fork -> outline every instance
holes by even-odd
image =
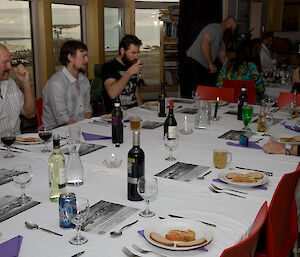
[[[133,253],[127,248],[125,247],[123,247],[122,250],[127,256],[132,257],[140,257],[140,256]]]
[[[234,196],[242,198],[246,198],[246,197],[234,194],[224,191],[219,191],[210,186],[209,187],[209,188],[212,192],[217,193],[224,193]]]
[[[218,187],[212,183],[210,184],[214,189],[219,190],[227,190],[235,192],[244,194],[248,194],[249,193],[237,190],[226,188],[222,188]]]
[[[132,243],[132,247],[139,252],[144,254],[151,253],[158,255],[156,256],[166,257],[166,256],[152,251],[143,249],[138,246],[139,245],[133,244]]]

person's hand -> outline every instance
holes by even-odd
[[[21,63],[20,65],[19,65],[15,68],[14,69],[16,76],[23,84],[24,85],[29,84],[29,73]]]
[[[133,64],[128,70],[129,71],[131,75],[140,73],[140,71],[141,71],[143,67],[143,63],[141,62],[137,62]]]
[[[215,65],[213,64],[209,64],[210,73],[216,73],[217,71],[217,69]]]
[[[264,153],[265,152],[269,154],[285,154],[286,151],[285,148],[284,144],[273,142],[271,141],[267,143],[263,146]]]

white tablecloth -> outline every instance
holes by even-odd
[[[20,234],[24,237],[19,257],[48,256],[67,257],[81,251],[86,251],[83,256],[125,256],[121,250],[125,246],[134,251],[130,244],[136,243],[143,248],[156,251],[167,256],[220,256],[224,249],[235,244],[246,235],[259,209],[265,200],[270,202],[275,189],[283,174],[295,170],[300,157],[292,156],[267,155],[261,150],[227,146],[227,140],[216,138],[231,129],[240,130],[243,126],[242,121],[238,121],[234,115],[224,114],[227,110],[236,110],[237,106],[232,104],[219,109],[220,120],[212,122],[209,128],[202,130],[196,130],[189,136],[180,135],[179,149],[174,153],[178,161],[209,166],[214,171],[203,180],[196,180],[189,182],[183,182],[166,179],[158,178],[159,186],[158,198],[151,205],[151,209],[157,213],[153,218],[140,218],[138,213],[123,222],[117,228],[134,220],[139,219],[138,223],[126,229],[121,237],[112,238],[108,235],[98,235],[86,233],[89,241],[81,246],[73,246],[67,241],[75,234],[74,230],[63,229],[59,228],[58,203],[50,203],[49,197],[47,161],[50,154],[41,153],[42,145],[27,146],[19,145],[17,147],[29,149],[31,152],[16,153],[16,157],[12,159],[3,159],[4,152],[0,151],[0,158],[1,168],[10,168],[17,163],[31,163],[34,175],[30,185],[26,189],[26,193],[42,203],[12,218],[0,223],[0,243]],[[79,187],[67,187],[68,191],[74,192],[79,196],[87,197],[90,201],[91,205],[101,200],[109,201],[143,209],[144,202],[131,202],[127,200],[127,154],[132,145],[132,134],[129,125],[125,123],[124,134],[124,142],[119,149],[113,146],[110,140],[88,141],[92,143],[106,145],[107,147],[82,157],[85,176],[84,184]],[[207,245],[208,252],[196,250],[181,252],[169,251],[153,246],[136,232],[154,223],[162,216],[166,218],[169,213],[199,219],[216,224],[217,228],[212,228],[214,236],[212,242]],[[266,190],[250,188],[242,189],[248,193],[245,199],[223,194],[215,194],[208,190],[208,186],[217,175],[219,171],[213,168],[212,152],[215,147],[223,147],[232,152],[233,158],[231,167],[239,166],[271,171],[275,174],[270,178]],[[167,153],[163,145],[163,126],[153,130],[141,129],[141,147],[144,151],[146,159],[145,169],[146,175],[154,175],[173,164],[164,159]],[[111,136],[111,127],[89,124],[90,120],[85,120],[75,125],[80,126],[84,132]],[[128,111],[128,115],[139,115],[143,121],[147,120],[164,121],[164,118],[159,118],[156,111],[152,111],[140,108],[134,108]],[[33,221],[43,227],[51,229],[63,234],[63,238],[37,230],[28,230],[24,225],[25,220]],[[109,169],[102,165],[103,160],[110,157],[112,153],[124,161],[119,169]],[[7,194],[19,195],[20,190],[13,182],[0,186],[1,197]],[[179,130],[183,125],[184,113],[175,113]],[[274,114],[283,119],[287,118],[287,113],[279,111]],[[194,115],[187,115],[189,126],[193,127]],[[67,126],[55,130],[63,136],[66,134]],[[282,125],[276,125],[271,131],[280,131],[284,129]],[[266,138],[258,143],[262,145],[269,140]],[[251,124],[252,131],[256,131],[256,124]],[[260,138],[261,134],[253,136],[253,140]],[[295,134],[285,129],[288,136]],[[175,108],[180,105],[189,106],[185,104],[175,103]]]

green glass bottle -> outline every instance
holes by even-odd
[[[65,163],[65,158],[63,154],[61,153],[60,148],[60,136],[58,135],[54,135],[53,138],[53,151],[48,161],[49,181],[50,192],[49,195],[50,201],[54,202],[58,202],[60,194],[66,192],[66,184]]]

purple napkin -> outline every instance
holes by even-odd
[[[19,235],[5,242],[0,245],[0,256],[11,257],[18,257],[22,241],[23,237]]]
[[[284,127],[288,129],[292,130],[296,132],[300,132],[300,127],[296,125],[292,126],[285,124],[284,123]]]
[[[228,142],[226,143],[227,145],[240,147],[247,148],[251,148],[255,149],[262,150],[262,147],[255,143],[256,142],[250,141],[249,140],[248,147],[242,145],[238,143]]]
[[[267,190],[267,187],[263,185],[258,185],[260,186],[253,186],[252,188],[260,189],[265,190]],[[214,182],[217,182],[227,184],[227,183],[219,179],[213,179]]]
[[[105,136],[101,135],[93,134],[82,132],[82,134],[84,138],[86,141],[93,140],[107,139],[111,139],[112,137]]]
[[[203,246],[201,247],[196,248],[193,250],[207,251],[209,251]],[[144,230],[139,230],[138,233],[139,234],[144,237],[145,237],[144,234]]]

